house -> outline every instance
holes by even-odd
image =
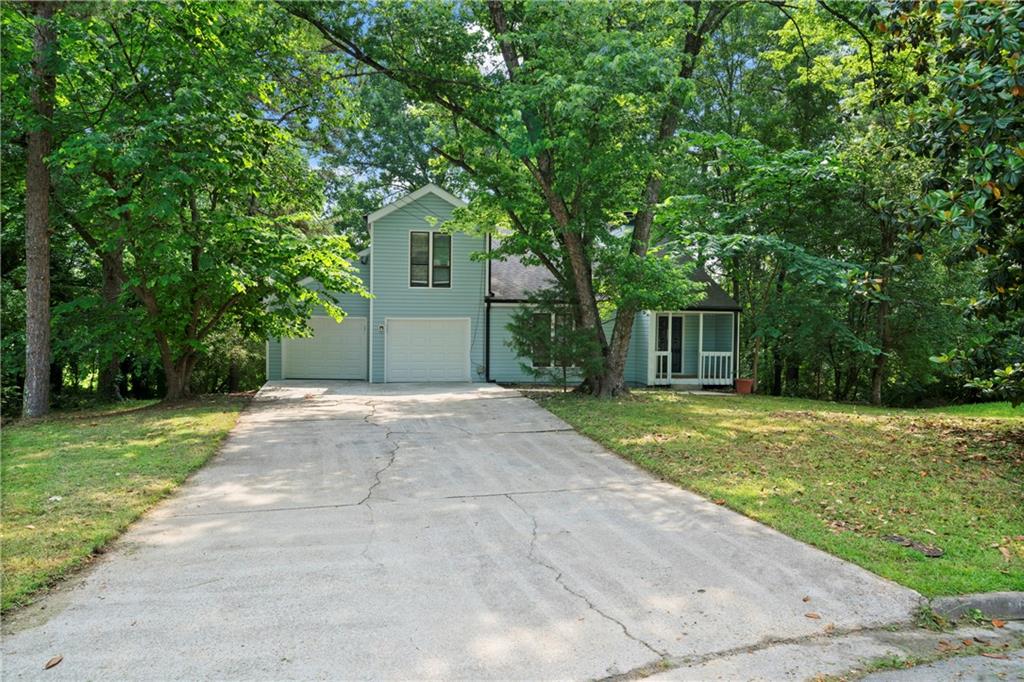
[[[537,380],[520,366],[537,360],[517,357],[510,347],[508,325],[515,310],[526,304],[527,295],[551,282],[549,273],[541,267],[527,266],[517,259],[487,261],[470,257],[489,248],[486,236],[441,232],[441,226],[463,202],[435,185],[426,185],[367,216],[371,246],[360,254],[357,270],[373,297],[369,299],[350,294],[337,297],[348,316],[339,324],[325,314],[315,315],[309,321],[314,336],[268,341],[266,369],[268,379],[348,379],[375,382],[531,382]],[[688,310],[638,312],[628,354],[625,380],[634,385],[733,385],[738,349],[739,305],[701,269],[693,277],[707,284],[705,299]]]

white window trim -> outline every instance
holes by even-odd
[[[415,290],[432,289],[448,290],[454,288],[454,235],[441,230],[433,230],[411,229],[408,236],[407,281],[407,288]],[[412,234],[428,234],[428,279],[426,285],[413,285],[411,277]],[[449,280],[447,285],[435,285],[433,281],[433,274],[434,236],[438,233],[449,236]]]

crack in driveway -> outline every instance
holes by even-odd
[[[616,624],[627,638],[641,645],[659,657],[659,660],[667,660],[669,656],[667,652],[661,651],[643,639],[633,634],[622,620],[616,618],[600,608],[595,604],[584,594],[570,587],[563,579],[563,571],[537,557],[535,552],[538,535],[538,523],[536,517],[524,507],[510,494],[503,495],[526,516],[532,522],[531,538],[527,554],[527,558],[532,562],[547,569],[555,575],[554,580],[563,590],[585,603],[587,607],[608,621]]]
[[[374,492],[382,483],[381,476],[394,465],[400,445],[391,438],[397,432],[393,432],[383,425],[371,421],[376,415],[376,401],[370,399],[366,404],[370,409],[369,413],[364,417],[364,422],[368,424],[385,430],[383,442],[389,442],[394,447],[390,450],[388,462],[374,473],[374,480],[367,490],[366,495],[354,506],[365,506],[369,515],[370,534],[365,545],[361,551],[360,556],[381,568],[385,568],[381,562],[373,560],[368,553],[376,537],[376,521],[373,508],[370,502]]]

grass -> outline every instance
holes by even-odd
[[[929,596],[1001,590],[1024,590],[1024,418],[1007,405],[971,406],[942,410],[889,410],[794,399],[753,396],[700,396],[662,390],[639,390],[625,398],[606,402],[572,394],[537,393],[535,399],[584,433],[655,474],[786,533]],[[944,550],[944,555],[935,559],[882,538],[894,534]]]
[[[160,499],[166,496],[214,454],[226,433],[232,428],[246,399],[237,397],[215,397],[168,405],[137,401],[102,408],[58,414],[39,421],[5,425],[2,432],[0,541],[2,545],[2,607],[4,611],[28,602],[34,594],[79,568]]]

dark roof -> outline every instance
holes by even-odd
[[[691,280],[706,283],[706,296],[699,302],[691,306],[692,309],[701,310],[726,310],[739,311],[741,307],[722,287],[713,280],[703,267],[698,266],[691,275]]]
[[[554,283],[554,278],[546,267],[540,266],[531,266],[524,264],[520,258],[515,256],[509,256],[504,260],[491,260],[490,265],[490,293],[492,300],[505,301],[521,301],[527,299],[530,293],[541,290],[550,286]]]
[[[517,302],[527,300],[530,293],[551,286],[555,279],[545,267],[526,265],[517,256],[509,256],[504,260],[491,260],[490,265],[490,299],[494,301]],[[706,297],[688,308],[694,310],[718,310],[739,311],[740,307],[708,274],[703,268],[697,267],[691,275],[692,279],[706,284]]]

